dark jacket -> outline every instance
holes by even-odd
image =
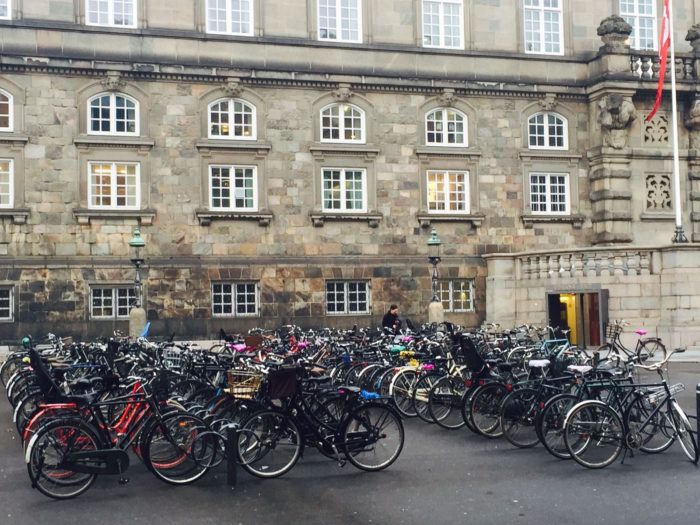
[[[392,314],[391,312],[387,312],[384,316],[382,322],[382,327],[388,328],[394,331],[400,326],[400,320],[398,314]]]

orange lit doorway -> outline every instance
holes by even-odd
[[[608,318],[608,290],[603,290],[591,292],[572,292],[548,293],[548,319],[551,326],[558,327],[571,330],[569,337],[572,344],[587,347],[596,347],[602,345],[602,329]]]

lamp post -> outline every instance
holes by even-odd
[[[133,231],[133,236],[128,243],[130,248],[134,249],[135,256],[129,260],[135,266],[134,289],[135,299],[129,314],[129,337],[138,337],[142,332],[146,323],[146,314],[145,310],[142,306],[142,290],[140,270],[144,260],[141,256],[141,249],[145,248],[146,244],[145,240],[141,237],[140,230],[137,226]]]
[[[432,287],[432,298],[428,310],[428,319],[430,323],[440,323],[444,322],[444,309],[439,296],[438,285],[438,276],[437,265],[441,262],[440,251],[441,242],[435,229],[432,229],[431,234],[428,240],[428,259],[432,267],[431,283]]]

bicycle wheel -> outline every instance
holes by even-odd
[[[367,403],[352,411],[348,417],[341,432],[342,448],[348,460],[357,468],[367,471],[377,471],[387,468],[397,459],[403,449],[404,441],[404,428],[400,417],[394,410],[383,404],[377,403]]]
[[[570,409],[581,400],[577,396],[570,394],[559,394],[548,401],[545,406],[540,415],[538,423],[538,431],[540,440],[547,451],[555,457],[562,459],[570,459],[571,457],[567,449],[564,439],[563,429],[566,416]]]
[[[460,401],[460,409],[461,415],[465,424],[467,428],[473,432],[478,434],[478,432],[475,428],[471,416],[471,400],[474,393],[479,389],[479,385],[475,384],[467,388]]]
[[[24,366],[23,360],[26,355],[19,355],[15,354],[10,356],[2,365],[0,368],[0,380],[3,386],[7,387],[10,379],[18,370]]]
[[[43,399],[43,395],[40,393],[33,393],[28,395],[18,403],[13,414],[13,419],[20,436],[22,436],[26,427],[26,426],[38,409],[39,404]]]
[[[262,478],[272,478],[280,476],[292,469],[301,455],[302,443],[302,436],[295,422],[282,412],[267,410],[252,415],[240,428],[237,450],[241,466],[252,475]]]
[[[436,383],[431,390],[429,396],[429,404],[428,408],[431,418],[441,427],[447,429],[458,429],[464,426],[465,422],[460,410],[463,396],[466,388],[461,379],[449,376],[445,376]]]
[[[504,437],[513,445],[520,448],[530,448],[535,446],[539,441],[535,424],[537,414],[539,410],[538,397],[538,391],[530,388],[522,388],[509,393],[505,398],[501,406],[500,419],[500,425],[503,431]]]
[[[430,373],[421,377],[417,382],[413,392],[412,402],[414,410],[420,419],[428,423],[433,423],[435,422],[429,412],[429,395],[431,390],[434,385],[442,376],[442,374]]]
[[[667,351],[664,345],[658,340],[647,340],[642,343],[638,349],[637,354],[638,359],[642,363],[647,361],[658,362],[663,361],[667,355]]]
[[[611,343],[606,343],[599,347],[596,351],[599,355],[599,359],[602,361],[607,361],[611,366],[615,367],[619,366],[620,362],[620,358],[618,350]]]
[[[675,440],[675,433],[667,412],[664,406],[651,416],[656,407],[649,400],[645,395],[633,400],[626,412],[626,427],[629,431],[630,439],[638,439],[639,449],[644,452],[650,454],[660,453],[668,449]]]
[[[691,461],[698,462],[698,451],[696,441],[693,435],[692,426],[685,413],[676,401],[672,399],[670,414],[675,427],[678,440],[684,452]]]
[[[68,499],[83,494],[92,484],[98,475],[77,472],[64,465],[65,458],[71,453],[94,451],[100,448],[100,442],[95,431],[87,424],[78,420],[57,420],[46,424],[39,429],[28,446],[27,455],[27,467],[32,486],[38,489],[42,494],[55,499]]]
[[[564,437],[568,452],[575,461],[587,468],[596,469],[604,468],[615,461],[623,448],[625,431],[621,420],[616,411],[604,403],[596,401],[585,401],[573,407],[567,416],[564,428]]]
[[[212,465],[216,464],[219,454],[221,454],[220,443],[202,419],[191,414],[179,412],[173,412],[164,416],[161,421],[155,424],[143,441],[144,445],[142,450],[143,460],[146,465],[158,479],[168,483],[181,485],[193,482],[202,477]]]
[[[418,374],[414,369],[406,369],[397,373],[393,381],[391,388],[391,394],[396,407],[403,416],[408,417],[414,417],[417,415],[412,405],[412,397]]]
[[[500,413],[502,403],[508,393],[506,386],[501,383],[494,382],[484,385],[473,394],[470,405],[471,417],[475,430],[480,434],[486,437],[493,438],[497,438],[502,436],[503,432],[500,426]]]

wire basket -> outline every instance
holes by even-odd
[[[647,398],[650,403],[655,404],[661,400],[666,396],[666,390],[662,387],[660,388],[655,388],[652,392],[647,395]],[[671,395],[674,395],[680,392],[685,390],[685,386],[681,382],[673,385],[672,384],[669,388]]]
[[[167,369],[174,371],[181,371],[182,357],[183,350],[176,348],[167,348],[163,350],[163,366]]]
[[[225,389],[225,392],[239,399],[252,399],[260,388],[262,377],[262,373],[254,370],[242,370],[232,369],[227,372],[227,376],[228,388]]]
[[[621,333],[623,328],[621,324],[615,323],[608,323],[605,329],[605,335],[606,339],[611,341],[617,338]]]

